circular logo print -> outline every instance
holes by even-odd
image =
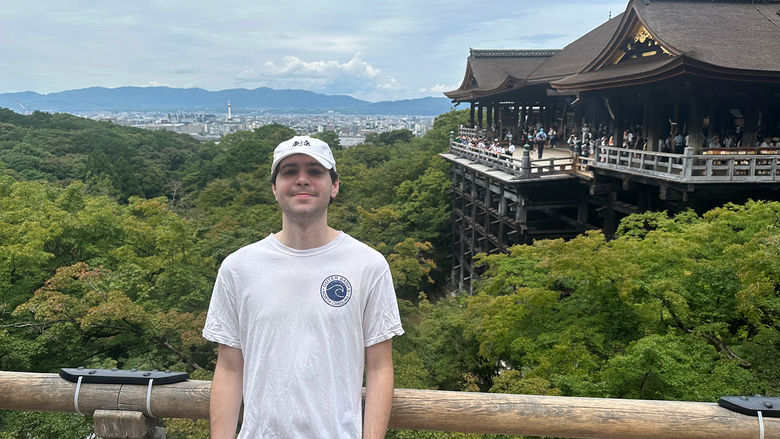
[[[340,307],[346,304],[350,300],[352,293],[352,288],[350,282],[345,277],[338,275],[333,275],[326,278],[321,285],[321,298],[329,305],[335,307]]]

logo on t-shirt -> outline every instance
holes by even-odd
[[[326,278],[321,285],[321,298],[329,305],[335,307],[340,307],[346,304],[350,300],[352,293],[352,288],[350,282],[345,277],[338,275],[333,275]]]

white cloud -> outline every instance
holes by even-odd
[[[426,92],[441,93],[448,91],[451,91],[457,89],[459,85],[449,86],[441,84],[437,84],[429,88],[422,88],[418,89],[419,92],[424,93]]]
[[[399,90],[401,86],[396,79],[386,74],[363,59],[359,53],[346,62],[335,60],[323,60],[307,61],[295,56],[284,56],[280,62],[268,61],[262,63],[261,67],[245,69],[233,76],[235,80],[247,86],[257,86],[262,85],[274,88],[299,88],[334,94],[347,94],[369,98],[380,92],[384,93]]]

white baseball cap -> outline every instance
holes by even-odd
[[[333,169],[335,172],[335,160],[328,144],[322,140],[306,136],[296,136],[279,144],[274,150],[272,166],[272,174],[280,162],[287,157],[296,154],[305,154],[317,160],[321,165],[327,169]]]

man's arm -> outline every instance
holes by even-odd
[[[363,439],[371,439],[384,438],[389,421],[392,406],[394,383],[394,377],[392,355],[392,338],[383,342],[367,347],[365,351],[366,363],[366,388]]]
[[[212,439],[235,439],[238,420],[242,399],[243,367],[243,355],[240,349],[219,344],[218,357],[211,388],[210,401],[210,422]]]

